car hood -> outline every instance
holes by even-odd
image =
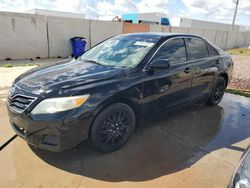
[[[77,85],[81,85],[100,81],[112,78],[122,72],[123,69],[116,68],[108,66],[104,66],[92,63],[84,62],[80,60],[72,59],[68,60],[41,67],[37,67],[30,70],[19,76],[14,82],[15,86],[27,92],[37,93],[41,93],[49,90],[53,90],[63,88],[68,88]]]

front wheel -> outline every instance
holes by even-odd
[[[93,124],[91,132],[91,140],[94,147],[98,150],[102,152],[108,152],[116,150],[123,146],[128,140],[135,128],[135,122],[136,124],[135,115],[133,111],[128,105],[120,103],[117,103],[110,106],[109,106],[100,112],[96,118]]]
[[[220,76],[217,80],[214,86],[208,99],[206,103],[208,104],[206,105],[212,105],[210,106],[216,105],[221,101],[225,91],[226,87],[226,82],[224,78]]]

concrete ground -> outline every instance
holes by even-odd
[[[148,122],[133,135],[128,143],[120,150],[110,153],[100,153],[91,148],[86,142],[79,145],[75,148],[61,153],[54,153],[33,148],[28,146],[25,141],[18,137],[16,138],[0,151],[0,187],[82,187],[86,188],[99,187],[106,187],[110,188],[115,187],[172,187],[205,187],[209,188],[214,187],[226,187],[235,168],[239,161],[244,150],[250,143],[250,99],[243,97],[230,94],[226,94],[219,105],[212,107],[207,107],[199,104],[177,111],[168,114]],[[3,101],[0,105],[0,137],[5,136],[5,141],[14,134],[9,125],[6,111]],[[0,143],[4,143],[3,139]]]

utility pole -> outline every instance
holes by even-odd
[[[236,3],[234,15],[232,25],[232,29],[234,29],[235,22],[238,8],[239,0],[236,0]]]

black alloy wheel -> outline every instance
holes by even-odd
[[[212,92],[209,97],[207,101],[207,104],[210,105],[216,105],[221,101],[225,91],[226,87],[226,82],[224,78],[223,77],[219,77],[216,82],[213,89],[212,88]]]
[[[91,133],[91,140],[95,148],[100,151],[105,152],[113,151],[120,148],[121,146],[125,144],[134,130],[135,126],[135,115],[133,111],[128,105],[120,103],[116,103],[104,109],[97,117],[93,125]]]

